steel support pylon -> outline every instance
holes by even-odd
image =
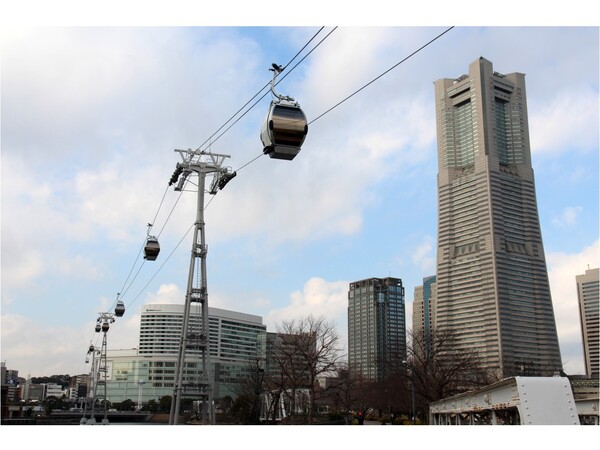
[[[204,215],[205,207],[205,191],[206,175],[213,173],[214,177],[209,193],[216,194],[218,181],[233,177],[223,165],[224,159],[230,156],[201,152],[177,150],[181,154],[183,162],[178,164],[172,183],[182,176],[175,190],[182,190],[190,173],[198,174],[196,219],[194,229],[181,335],[176,370],[176,374],[170,413],[169,424],[177,425],[182,396],[186,396],[199,399],[202,406],[202,424],[215,424],[215,418],[213,392],[213,378],[211,373],[210,354],[208,301],[206,260],[207,252]],[[200,351],[202,371],[201,375],[192,376],[193,370],[186,372],[186,359]],[[193,327],[190,319],[193,302],[201,305],[201,324],[199,329]]]

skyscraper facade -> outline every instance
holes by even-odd
[[[369,380],[379,381],[398,372],[406,356],[406,335],[404,289],[401,279],[390,277],[386,278],[371,278],[350,283],[348,297],[348,331],[349,369],[351,373]]]
[[[600,269],[587,269],[585,273],[576,277],[577,288],[581,322],[582,336],[586,374],[597,380],[600,373],[600,345],[599,341],[600,325],[599,315],[600,311],[599,300],[600,283],[599,278]]]
[[[538,214],[529,138],[525,83],[525,75],[521,73],[502,74],[495,72],[490,61],[480,58],[470,64],[468,73],[456,79],[440,79],[435,82],[435,91],[438,149],[438,223],[436,323],[439,328],[449,327],[457,332],[460,344],[479,353],[483,366],[501,376],[550,374],[562,366]]]

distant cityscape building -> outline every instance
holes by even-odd
[[[423,284],[414,288],[413,310],[412,317],[412,327],[413,338],[422,339],[427,343],[424,347],[420,346],[414,346],[414,350],[422,348],[429,349],[430,335],[431,330],[435,328],[435,315],[437,291],[436,275],[423,278]]]
[[[348,297],[348,359],[350,373],[361,376],[370,380],[382,380],[398,372],[402,368],[402,363],[406,358],[405,292],[401,279],[388,277],[386,278],[370,278],[350,283]]]
[[[529,138],[525,83],[525,75],[521,73],[501,74],[493,70],[492,63],[482,57],[470,64],[468,74],[455,79],[440,79],[435,82],[435,89],[438,147],[438,210],[437,299],[436,321],[438,328],[452,328],[458,332],[460,345],[478,352],[485,367],[502,377],[517,375],[545,375],[561,369],[562,365],[537,208]]]
[[[7,369],[5,363],[1,362],[0,375],[1,384],[18,384],[19,380],[18,371],[19,370]]]
[[[413,313],[412,320],[413,334],[419,334],[424,336],[428,336],[431,329],[435,327],[435,302],[437,287],[435,275],[423,278],[423,284],[414,288]]]
[[[181,327],[184,315],[184,304],[152,304],[142,306],[139,341],[139,347],[135,349],[111,350],[107,351],[107,396],[111,402],[119,402],[128,399],[137,399],[140,392],[143,403],[153,399],[157,400],[164,395],[172,396],[175,379],[175,367],[178,357],[179,341],[181,337]],[[259,316],[209,307],[211,367],[214,378],[214,398],[218,399],[228,395],[237,397],[236,384],[249,371],[251,361],[264,354],[266,327]],[[193,380],[202,369],[200,350],[190,348],[184,373],[184,382]],[[191,329],[199,333],[201,324],[201,308],[190,313]]]
[[[18,376],[18,371],[16,370],[7,369],[5,362],[2,362],[0,368],[0,383],[2,387],[2,397],[4,401],[11,401],[20,400],[22,393],[22,389],[19,384],[20,380]]]
[[[31,383],[30,377],[26,382],[26,383],[22,393],[22,399],[25,401],[42,401],[50,397],[61,398],[68,395],[68,389],[64,390],[60,384],[52,383],[45,383],[35,384]]]
[[[53,397],[61,399],[65,393],[65,392],[60,384],[52,383],[47,383],[42,385],[45,386],[44,398]]]
[[[87,388],[89,381],[89,374],[82,374],[80,375],[72,376],[70,380],[69,386],[70,392],[70,398],[82,398],[86,396]]]
[[[42,384],[33,384],[28,380],[26,391],[26,395],[24,396],[23,400],[34,401],[43,401],[45,398],[45,386]]]
[[[587,269],[585,274],[576,276],[577,289],[581,324],[582,336],[586,373],[597,380],[600,375],[599,364],[599,342],[600,324],[599,317],[600,309],[599,300],[600,282],[599,275],[600,269]]]

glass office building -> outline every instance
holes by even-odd
[[[378,381],[395,374],[400,370],[406,357],[405,294],[401,279],[389,277],[387,278],[371,278],[350,283],[348,295],[348,347],[349,369],[352,374],[370,380]]]

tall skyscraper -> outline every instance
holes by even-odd
[[[478,352],[485,367],[500,376],[551,374],[562,366],[538,214],[530,149],[524,73],[501,74],[494,71],[490,61],[480,57],[469,65],[469,73],[454,79],[440,79],[435,82],[438,152],[437,326],[441,328],[449,327],[457,331],[461,345]]]
[[[600,269],[587,269],[585,274],[576,276],[583,344],[586,373],[593,378],[598,379],[600,372],[599,368],[600,348],[599,340],[600,326],[599,314],[600,310],[599,301],[600,282],[599,275]]]
[[[401,279],[388,277],[386,278],[371,278],[350,283],[348,297],[348,333],[349,369],[352,374],[359,375],[370,380],[382,380],[400,370],[406,357],[406,336],[404,290]]]

